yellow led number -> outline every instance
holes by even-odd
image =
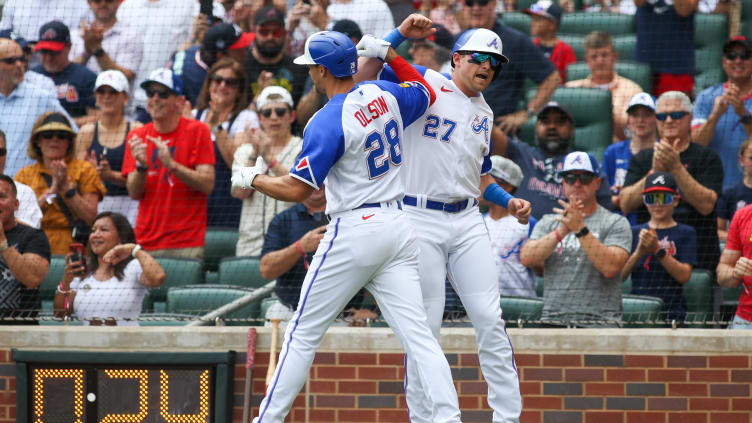
[[[160,415],[167,423],[202,423],[208,421],[209,413],[209,371],[207,370],[201,373],[200,377],[199,394],[199,414],[169,414],[168,408],[169,404],[169,379],[166,371],[160,370]]]
[[[46,378],[55,379],[73,379],[74,385],[74,414],[76,418],[75,423],[83,423],[82,419],[84,411],[84,397],[83,393],[84,369],[34,369],[34,380],[33,384],[34,394],[34,403],[33,407],[34,417],[34,423],[43,423],[42,417],[44,416],[44,381]]]
[[[107,369],[103,371],[107,376],[114,379],[139,379],[139,410],[138,414],[107,414],[99,423],[109,423],[140,422],[148,415],[148,370]]]

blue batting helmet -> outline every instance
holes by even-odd
[[[294,63],[301,65],[322,65],[331,73],[336,77],[345,77],[354,75],[357,71],[357,63],[358,59],[356,47],[352,40],[346,35],[342,33],[333,31],[321,31],[310,36],[306,41],[304,54],[295,59]]]

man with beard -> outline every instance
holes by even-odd
[[[255,39],[251,51],[246,62],[246,68],[248,72],[248,80],[252,82],[249,98],[252,102],[265,87],[274,85],[281,86],[290,92],[296,105],[303,93],[306,79],[308,75],[305,67],[298,66],[293,64],[293,58],[285,53],[285,47],[287,43],[287,32],[285,28],[284,13],[273,6],[267,6],[257,12],[254,19],[255,33]]]
[[[551,213],[554,207],[558,207],[557,200],[565,198],[562,187],[561,177],[558,173],[561,169],[564,156],[570,151],[574,132],[574,122],[572,117],[564,107],[556,102],[550,101],[538,112],[535,130],[537,148],[515,139],[510,139],[507,148],[507,157],[520,166],[524,177],[522,182],[516,192],[517,197],[528,201],[532,204],[533,216],[539,220],[544,214]],[[610,208],[610,199],[608,183],[604,181],[597,190],[597,201],[605,207]]]

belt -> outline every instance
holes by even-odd
[[[470,206],[470,200],[464,200],[453,203],[446,203],[427,199],[425,202],[425,208],[433,210],[443,211],[447,213],[457,213],[464,210]],[[418,206],[418,198],[411,196],[404,196],[403,201],[406,205],[413,206]],[[472,199],[472,206],[477,205],[477,199]]]
[[[363,209],[368,208],[392,208],[395,203],[398,210],[402,210],[402,201],[387,201],[389,202],[373,203],[364,203],[358,206],[351,210]],[[326,215],[330,222],[332,219],[332,215]]]

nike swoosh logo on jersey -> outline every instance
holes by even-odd
[[[364,216],[366,215],[362,216],[362,220],[366,220],[374,216],[376,214],[371,214],[366,216]]]
[[[448,89],[444,86],[442,86],[441,89],[442,92],[453,92],[453,91]]]

